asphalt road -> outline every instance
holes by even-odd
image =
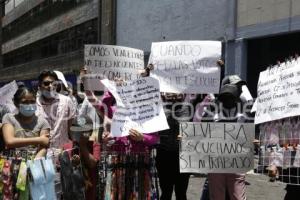
[[[247,200],[283,200],[286,192],[285,191],[285,185],[284,183],[276,182],[269,182],[267,177],[263,175],[252,174],[248,174],[246,177],[247,184],[246,189]],[[200,200],[200,196],[202,192],[202,187],[204,183],[205,179],[205,178],[191,176],[189,186],[187,194],[188,200]],[[173,199],[175,200],[175,198],[173,194]]]

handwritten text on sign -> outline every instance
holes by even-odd
[[[122,82],[121,85],[117,85],[113,82],[108,80],[102,80],[102,82],[109,90],[114,96],[116,100],[117,104],[117,109],[113,116],[113,120],[111,130],[112,134],[116,137],[120,137],[128,135],[128,131],[132,128],[136,129],[142,133],[151,133],[167,129],[169,128],[163,109],[161,99],[160,100],[159,84],[158,80],[150,77],[146,77],[148,78],[143,78],[132,81]]]
[[[90,76],[89,78],[90,82],[93,79],[102,80],[104,77],[110,80],[113,80],[121,78],[124,80],[133,80],[139,78],[139,70],[142,70],[144,67],[144,54],[142,50],[125,47],[109,45],[85,45],[85,67],[87,68],[88,74],[95,75],[95,74],[99,76]]]
[[[294,61],[292,62],[284,63],[280,66],[276,66],[269,70],[269,69],[260,73],[258,85],[257,96],[257,104],[255,120],[255,124],[258,124],[266,122],[294,116],[300,115],[300,106],[299,102],[300,96],[300,65],[299,61]]]
[[[175,41],[173,42],[168,42],[152,43],[151,52],[149,63],[154,64],[154,70],[150,72],[152,76],[160,80],[161,87],[161,92],[186,93],[219,93],[220,73],[220,69],[217,65],[217,61],[221,56],[221,43],[217,41]]]
[[[132,80],[138,77],[132,77],[133,73],[137,74],[137,71],[144,68],[144,55],[142,50],[124,47],[109,45],[85,45],[85,65],[90,73],[101,74],[105,75],[108,79],[113,80],[116,78],[122,78],[126,80]]]
[[[182,135],[182,139],[180,157],[180,169],[181,173],[244,173],[252,169],[253,169],[253,150],[254,128],[254,124],[240,123],[180,123],[180,132]]]

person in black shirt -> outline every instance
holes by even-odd
[[[175,189],[176,200],[187,200],[186,194],[188,186],[189,180],[189,174],[180,173],[179,160],[179,150],[180,142],[179,127],[179,123],[189,121],[191,112],[188,106],[181,103],[184,99],[186,95],[180,94],[163,94],[162,98],[164,102],[164,109],[165,113],[170,129],[164,130],[159,132],[160,138],[160,143],[157,148],[156,165],[158,173],[159,180],[162,193],[160,200],[171,200],[173,191]]]

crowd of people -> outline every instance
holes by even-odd
[[[82,85],[83,92],[80,96],[72,94],[72,87],[64,87],[54,71],[43,71],[38,78],[39,83],[38,91],[34,92],[22,84],[14,95],[13,101],[18,111],[13,113],[4,105],[0,105],[1,132],[2,138],[2,151],[25,151],[37,159],[44,157],[54,157],[63,150],[71,150],[65,156],[70,155],[73,161],[83,162],[85,183],[83,187],[85,191],[84,199],[152,199],[171,200],[174,191],[177,200],[186,200],[190,174],[186,173],[180,173],[179,158],[181,136],[179,129],[180,122],[245,122],[249,118],[237,108],[243,103],[240,97],[242,93],[242,86],[247,84],[236,76],[224,78],[221,85],[220,93],[216,96],[209,94],[188,95],[184,94],[161,93],[165,113],[170,129],[146,134],[134,129],[129,129],[129,136],[117,138],[113,137],[110,129],[113,116],[116,110],[116,101],[110,91],[104,91],[102,95],[97,92],[85,90]],[[97,188],[97,184],[99,173],[99,163],[103,163],[102,157],[108,152],[114,152],[113,157],[108,157],[104,162],[119,162],[111,159],[122,159],[124,154],[130,152],[133,157],[141,154],[146,164],[150,158],[146,159],[145,155],[151,156],[154,148],[156,153],[154,162],[158,177],[161,194],[153,189],[149,180],[153,177],[152,166],[143,168],[143,178],[139,180],[134,180],[144,191],[132,191],[123,184],[107,185],[102,195],[98,194],[101,189]],[[216,174],[209,174],[203,189],[202,199],[219,200],[245,200],[245,174]],[[94,111],[100,121],[101,126],[95,130],[95,120],[89,116],[83,102]],[[141,74],[148,77],[151,72],[151,66],[147,66]],[[65,193],[64,188],[68,178],[61,177],[62,192]],[[58,195],[57,198],[72,199],[80,199],[80,197]],[[214,101],[220,109],[214,109],[208,105]],[[130,182],[130,178],[126,177],[123,173],[124,181]],[[194,109],[182,102],[192,103]],[[81,69],[81,75],[86,74],[86,69]],[[57,159],[64,163],[64,157]],[[123,167],[127,174],[127,166]],[[60,170],[65,170],[62,166]],[[124,159],[131,159],[126,157]]]

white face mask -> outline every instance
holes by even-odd
[[[57,95],[56,91],[54,90],[49,91],[47,90],[42,90],[41,93],[43,96],[44,97],[47,99],[51,99],[56,97]]]

